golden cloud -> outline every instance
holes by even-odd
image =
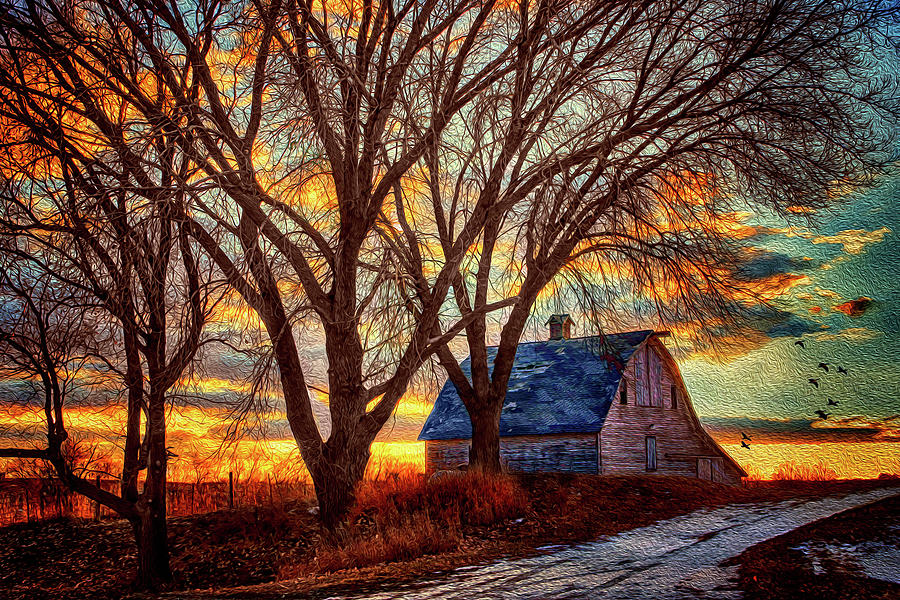
[[[788,211],[794,214],[812,214],[817,211],[813,208],[804,206],[792,205],[787,207]]]
[[[832,290],[826,289],[819,287],[815,287],[814,291],[820,296],[826,298],[836,299],[840,299],[843,297],[836,292]]]
[[[891,233],[891,230],[887,227],[882,227],[878,229],[870,232],[861,229],[843,230],[833,235],[825,236],[817,236],[812,239],[812,243],[817,244],[825,243],[834,244],[842,244],[844,252],[851,254],[859,254],[864,250],[865,246],[883,241],[886,234]]]
[[[823,332],[814,334],[815,339],[819,341],[867,341],[883,336],[882,332],[862,327],[848,328],[836,333],[825,333]]]
[[[815,421],[809,425],[813,428],[825,430],[834,429],[855,429],[878,430],[878,433],[871,439],[881,441],[900,440],[900,415],[894,415],[884,418],[878,418],[859,415],[854,416]]]

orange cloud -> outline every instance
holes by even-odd
[[[878,432],[873,439],[880,441],[900,440],[900,415],[894,415],[884,418],[878,418],[859,415],[855,416],[838,418],[832,418],[816,421],[811,424],[812,428],[824,430],[835,429],[852,429],[877,430]]]
[[[845,313],[849,316],[854,318],[862,316],[867,310],[871,308],[874,302],[871,298],[863,296],[856,299],[848,301],[833,307],[833,310]]]
[[[817,211],[812,207],[792,205],[787,207],[788,211],[794,214],[813,214]]]

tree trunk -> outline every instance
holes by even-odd
[[[141,590],[157,590],[163,585],[171,581],[172,577],[170,568],[165,519],[165,512],[160,513],[149,506],[140,511],[139,516],[131,521],[138,550],[138,571],[135,587]]]
[[[478,403],[478,406],[468,407],[468,412],[472,428],[472,437],[469,458],[469,470],[487,473],[500,473],[502,469],[500,458],[500,446],[499,427],[500,417],[503,401],[492,398],[486,401]]]
[[[359,441],[345,444],[331,456],[327,456],[332,447],[326,444],[323,457],[310,468],[317,498],[319,503],[320,518],[327,529],[334,530],[347,514],[355,499],[356,486],[362,481],[369,458],[369,442]]]
[[[167,460],[165,420],[165,399],[163,393],[158,391],[150,394],[148,416],[149,442],[146,479],[143,490],[137,504],[138,518],[133,522],[138,548],[138,573],[137,586],[141,589],[155,590],[162,584],[170,582],[172,578],[169,562],[166,519],[167,513]]]

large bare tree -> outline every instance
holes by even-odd
[[[472,423],[471,467],[489,471],[500,470],[499,420],[517,347],[537,301],[562,279],[570,280],[590,319],[599,321],[629,309],[627,298],[664,324],[706,318],[707,332],[730,323],[769,290],[747,282],[742,266],[748,256],[739,239],[736,212],[745,211],[795,220],[831,204],[830,185],[861,185],[888,161],[897,125],[899,89],[889,65],[897,56],[888,31],[896,16],[884,2],[688,0],[683,1],[572,3],[560,12],[554,2],[515,2],[518,37],[510,70],[487,86],[467,108],[460,131],[435,137],[422,126],[415,134],[428,143],[419,198],[412,202],[427,215],[400,216],[404,232],[418,231],[419,248],[448,247],[457,240],[456,224],[479,202],[498,206],[453,278],[454,306],[465,319],[471,370],[465,373],[449,348],[440,350],[440,360],[465,405]],[[427,296],[427,260],[398,243],[399,262]],[[515,300],[494,327],[483,307],[510,298]],[[440,81],[403,96],[411,105],[440,92]],[[402,238],[386,226],[385,238]]]
[[[170,191],[145,173],[143,151],[158,132],[184,169],[172,180],[190,199],[189,207],[167,205],[182,230],[200,245],[235,290],[259,316],[271,342],[291,429],[314,481],[324,521],[333,525],[349,506],[368,459],[370,445],[423,361],[465,325],[463,321],[441,330],[438,318],[454,269],[492,209],[490,202],[477,205],[441,269],[430,278],[428,295],[414,320],[401,305],[393,256],[376,231],[404,177],[423,155],[428,143],[465,104],[509,66],[509,49],[494,56],[493,3],[459,2],[324,4],[300,2],[175,4],[152,0],[65,3],[48,0],[21,7],[12,2],[1,18],[8,32],[7,56],[25,58],[67,85],[31,86],[32,104],[67,114],[75,108],[78,124],[63,131],[36,131],[30,135],[60,137],[69,145],[86,130],[92,142],[111,149],[122,159],[124,189]],[[331,434],[322,440],[310,403],[294,330],[311,310],[324,333]],[[398,140],[393,135],[409,109],[396,103],[399,90],[435,75],[445,80],[443,96],[422,140]],[[441,72],[428,68],[435,43],[445,48]],[[110,127],[110,105],[124,115],[125,130]],[[7,85],[13,89],[32,75],[13,69]]]

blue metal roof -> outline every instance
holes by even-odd
[[[519,344],[500,420],[500,436],[596,432],[601,430],[621,377],[620,367],[625,365],[638,346],[653,332],[646,330],[602,336],[554,340]],[[471,437],[471,422],[454,384],[447,380],[419,436],[419,440],[467,439]],[[460,366],[467,376],[471,375],[469,357]],[[492,363],[497,351],[495,346],[488,349],[488,360]],[[619,365],[607,358],[610,353],[617,358]]]

